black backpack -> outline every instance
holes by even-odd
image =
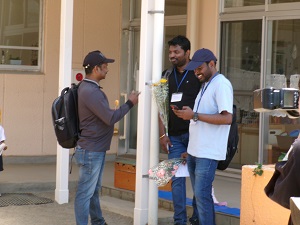
[[[55,132],[57,140],[60,146],[64,148],[74,148],[78,140],[80,131],[79,127],[78,108],[78,97],[77,93],[80,83],[76,85],[76,84],[72,83],[71,87],[67,87],[62,90],[60,96],[53,101],[52,108],[52,118]]]
[[[237,150],[238,146],[239,137],[238,132],[238,127],[236,119],[236,105],[233,105],[232,121],[229,133],[228,140],[227,148],[226,159],[224,160],[219,161],[217,168],[217,169],[221,170],[225,170],[228,166],[233,158]]]

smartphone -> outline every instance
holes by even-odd
[[[179,110],[179,107],[176,105],[171,104],[170,106],[172,109]]]

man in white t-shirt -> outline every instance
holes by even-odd
[[[174,110],[174,113],[179,117],[186,120],[190,120],[189,133],[189,138],[187,163],[191,181],[199,213],[200,224],[211,225],[215,225],[215,220],[214,203],[212,197],[212,185],[219,160],[224,160],[226,156],[228,136],[232,120],[233,98],[233,90],[230,81],[223,75],[218,73],[216,66],[217,59],[211,51],[203,48],[196,51],[192,59],[185,70],[193,70],[200,81],[204,83],[196,99],[193,110],[189,107],[185,106],[180,110]]]

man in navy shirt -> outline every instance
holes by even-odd
[[[102,176],[104,167],[106,151],[109,150],[113,134],[114,124],[123,118],[129,111],[132,107],[138,103],[138,98],[139,92],[134,91],[128,96],[128,101],[117,109],[110,109],[107,97],[101,89],[99,82],[105,78],[108,72],[108,63],[113,63],[115,60],[106,58],[100,51],[92,51],[85,58],[83,64],[86,74],[85,78],[80,85],[78,91],[78,107],[80,127],[80,134],[75,151],[75,155],[76,161],[79,167],[79,177],[77,190],[75,200],[75,216],[77,225],[87,225],[89,214],[92,225],[107,225],[103,217],[100,205],[99,196],[99,190],[101,187]]]

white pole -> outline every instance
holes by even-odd
[[[151,97],[151,93],[149,87],[144,85],[151,80],[152,70],[153,28],[153,17],[147,12],[154,7],[153,6],[154,1],[142,0],[141,16],[140,47],[139,89],[141,92],[139,99],[138,110],[137,139],[136,171],[135,203],[134,214],[134,225],[144,225],[147,223],[148,215],[148,184],[149,186],[148,178],[143,178],[143,175],[148,174],[149,164],[150,141],[150,137],[149,133],[150,129],[150,125]]]
[[[154,22],[153,43],[153,47],[152,80],[155,82],[159,81],[161,77],[162,69],[163,50],[164,30],[164,10],[165,0],[155,0],[155,5],[154,9],[151,13],[154,18]],[[156,165],[159,161],[159,143],[158,120],[158,112],[156,104],[152,97],[151,119],[150,140],[150,167]],[[152,201],[149,201],[148,225],[157,225],[158,221],[158,190],[157,186],[153,180],[149,180],[149,198]]]
[[[59,78],[59,95],[63,87],[70,86],[71,82],[72,53],[72,40],[73,18],[73,0],[61,0],[61,8],[60,41]],[[60,204],[68,203],[69,199],[68,179],[69,153],[69,149],[65,149],[57,145],[57,158],[56,175],[56,179],[55,200]]]

